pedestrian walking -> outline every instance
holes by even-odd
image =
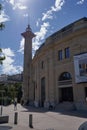
[[[17,110],[17,98],[15,98],[14,101],[14,110]]]

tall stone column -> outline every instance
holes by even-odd
[[[25,32],[21,34],[23,36],[25,40],[24,49],[24,60],[23,75],[23,99],[25,103],[28,101],[29,101],[29,93],[30,85],[31,73],[32,65],[31,67],[32,59],[32,38],[36,36],[35,35],[31,30],[30,26],[28,24],[28,27],[27,27]]]

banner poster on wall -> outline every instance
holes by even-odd
[[[82,54],[74,56],[74,63],[75,77],[75,81],[76,83],[87,82],[87,53],[83,53],[85,54]]]

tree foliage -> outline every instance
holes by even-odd
[[[11,103],[13,101],[14,101],[15,98],[17,98],[17,101],[20,103],[22,96],[22,84],[21,83],[17,83],[13,84],[7,83],[9,84],[1,84],[0,87],[0,105],[2,102],[2,90],[3,92],[3,105],[7,104],[7,105]]]
[[[3,30],[4,26],[5,27],[4,23],[0,23],[0,30]]]

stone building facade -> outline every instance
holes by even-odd
[[[30,102],[33,102],[36,107],[41,106],[39,107],[44,107],[48,108],[50,105],[55,106],[63,102],[70,102],[74,103],[75,107],[78,109],[87,109],[87,18],[82,18],[67,26],[63,28],[46,39],[45,41],[37,51],[31,63],[32,69],[31,77],[29,89],[33,90],[31,92],[30,90],[29,98],[28,96]]]

